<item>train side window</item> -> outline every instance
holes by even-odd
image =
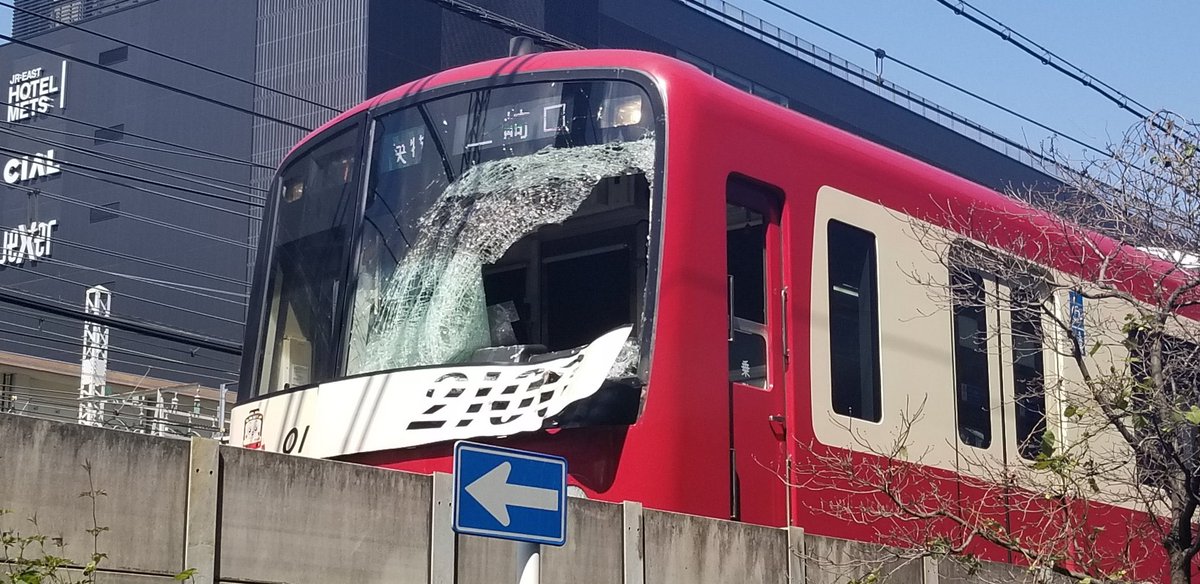
[[[1016,435],[1020,456],[1033,461],[1039,453],[1046,428],[1046,403],[1043,356],[1044,336],[1041,319],[1040,304],[1038,292],[1026,286],[1012,288],[1011,302],[1012,306],[1011,318]]]
[[[988,344],[988,329],[986,313],[984,282],[982,275],[976,272],[964,269],[952,269],[950,275],[953,310],[954,355],[957,417],[959,438],[963,444],[983,449],[991,445],[991,424],[989,391]]]
[[[1128,338],[1132,358],[1130,364],[1132,374],[1142,387],[1133,392],[1131,409],[1147,420],[1146,424],[1134,428],[1135,434],[1143,447],[1135,456],[1137,475],[1141,483],[1149,486],[1162,487],[1172,467],[1170,448],[1174,447],[1195,453],[1200,442],[1200,430],[1192,428],[1176,438],[1164,437],[1163,429],[1171,426],[1159,422],[1160,411],[1175,411],[1186,410],[1196,403],[1195,389],[1200,383],[1200,372],[1193,366],[1200,351],[1200,346],[1190,341],[1166,334],[1161,335],[1159,356],[1162,387],[1155,387],[1151,365],[1154,354],[1152,347],[1153,337],[1145,331],[1134,331]]]
[[[767,352],[765,248],[767,230],[764,215],[752,209],[733,203],[727,205],[727,258],[731,323],[729,353],[729,380],[766,389]],[[744,183],[732,183],[740,186]]]
[[[876,248],[875,234],[831,219],[827,227],[830,313],[830,336],[833,409],[836,413],[878,423],[882,417],[879,348],[879,327]]]

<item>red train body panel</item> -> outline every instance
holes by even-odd
[[[602,50],[546,53],[480,63],[440,73],[387,92],[334,119],[312,136],[372,109],[424,92],[487,78],[495,79],[535,71],[610,70],[615,78],[634,70],[651,79],[660,95],[666,122],[662,225],[652,357],[643,410],[634,425],[548,430],[486,441],[564,456],[569,460],[570,478],[590,498],[612,501],[636,500],[648,507],[774,526],[800,525],[810,533],[861,540],[878,540],[877,527],[833,519],[824,508],[825,493],[785,485],[788,468],[806,468],[839,451],[821,444],[812,421],[827,412],[813,410],[810,316],[814,267],[817,192],[829,186],[894,211],[949,228],[946,209],[974,208],[974,221],[1008,225],[991,232],[999,249],[1054,234],[1064,237],[1090,237],[1079,233],[1059,233],[1058,223],[1031,213],[1024,205],[991,190],[733,88],[673,59],[639,52]],[[728,284],[724,264],[726,220],[730,176],[742,177],[779,194],[779,200],[750,202],[765,210],[768,384],[766,389],[728,382]],[[411,448],[346,455],[348,461],[423,473],[451,471],[451,442]],[[1142,515],[1116,507],[1097,510],[1088,521],[1114,532],[1141,527]],[[964,486],[954,472],[929,468],[927,480],[970,501],[996,494]],[[1030,258],[1062,272],[1081,273],[1093,268],[1084,260],[1040,256],[1037,248],[1024,249]],[[1028,518],[1000,511],[997,519],[1020,527]],[[993,548],[980,548],[991,559],[1011,560],[1008,554]],[[1140,275],[1135,292],[1148,295],[1153,283]]]

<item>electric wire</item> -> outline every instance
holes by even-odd
[[[312,128],[297,124],[224,101],[150,79],[68,54],[7,35],[0,33],[0,39],[63,59],[81,64],[154,87],[196,99],[214,105],[280,124],[288,127],[307,132],[311,132]]]
[[[868,45],[781,4],[773,0],[762,0],[766,3],[788,14],[875,54],[878,58],[885,59],[926,78],[1031,124],[1054,135],[1059,136],[1081,147],[1104,156],[1110,156],[1109,152],[1067,134],[988,98],[886,53],[880,49]],[[977,124],[939,107],[940,111],[1008,143],[1033,154],[1033,150],[993,131],[984,129]],[[828,61],[775,35],[746,24],[747,28],[753,29],[758,33],[817,58]],[[683,0],[703,7],[710,12],[729,18],[722,13],[711,9],[696,0]],[[880,81],[854,72],[859,77],[878,83]],[[1045,158],[1039,153],[1038,158]]]
[[[153,152],[169,154],[203,160],[226,163],[230,162],[245,165],[250,164],[240,161],[223,159],[217,156],[186,152],[125,141],[117,141],[116,143],[126,147]],[[80,138],[90,141],[95,139],[94,135],[83,134],[50,128],[39,125],[18,125],[14,123],[0,121],[0,127],[6,125],[14,127],[19,127],[23,130],[34,130],[64,136]],[[241,184],[237,182],[198,173],[185,173],[216,182],[222,182],[238,188],[246,188],[262,192],[269,192],[269,190]],[[122,159],[117,155],[92,149],[96,155],[102,155]],[[143,162],[143,164],[158,166],[151,163]],[[271,168],[264,165],[264,169]],[[0,104],[5,103],[0,99]]]
[[[255,203],[166,183],[76,162],[56,160],[55,163],[62,172],[73,174],[108,184],[121,187],[175,201],[196,206],[210,210],[250,219],[259,219],[249,213],[223,207],[139,186],[101,177],[94,173],[135,181],[216,199],[231,203],[253,207],[262,207],[263,203]],[[0,153],[23,157],[28,154],[19,150],[0,146]]]
[[[125,45],[156,56],[228,79],[249,85],[259,89],[277,94],[328,110],[340,113],[342,110],[240,77],[159,51],[70,23],[0,0],[0,5],[22,13],[28,14],[55,24],[56,26],[74,29],[96,37]]]
[[[175,271],[199,277],[211,279],[235,285],[245,289],[249,287],[249,283],[243,279],[236,279],[179,265],[116,251],[101,247],[76,242],[56,237],[53,240],[53,245],[69,247],[126,260]],[[242,293],[224,292],[240,296],[246,296]]]
[[[77,330],[83,322],[77,319],[61,317],[28,310],[11,307],[0,304],[0,311],[21,318],[26,318],[38,321],[38,326],[16,324],[16,320],[10,319],[7,323],[28,328],[43,330],[50,325],[56,328]],[[224,371],[231,364],[218,358],[202,352],[192,346],[182,347],[167,345],[159,341],[150,341],[137,336],[126,336],[119,339],[122,344],[135,344],[142,345],[152,348],[175,352],[193,359],[200,359],[213,362],[207,366],[220,368]],[[62,336],[71,336],[64,333],[52,333]]]
[[[194,310],[165,302],[153,300],[131,294],[109,290],[114,296],[171,309],[177,311],[225,322],[241,326],[245,324],[242,321]],[[6,283],[8,287],[15,290],[20,290],[19,286],[32,283],[42,279],[47,279],[79,286],[86,290],[94,285],[53,274],[46,273],[15,265],[7,265],[5,269],[11,269],[35,275],[39,279]],[[29,292],[24,290],[20,291]]]
[[[1024,52],[1038,59],[1044,64],[1077,81],[1086,87],[1098,93],[1122,109],[1144,120],[1153,114],[1153,110],[1140,102],[1092,75],[983,11],[963,0],[936,0],[941,4],[950,9],[956,14],[995,34]],[[969,14],[968,10],[976,12],[980,17]],[[1133,108],[1130,104],[1136,105],[1140,110]]]
[[[274,171],[274,167],[240,159],[235,157],[152,137],[122,129],[121,132],[123,136],[136,138],[157,144],[178,148],[186,152],[179,152],[167,151],[184,156],[191,156],[204,157],[210,160],[246,166],[263,170]],[[47,112],[38,112],[37,116],[62,120],[98,130],[110,130],[111,128],[64,115]],[[9,107],[21,107],[4,100],[0,98],[0,104]],[[122,144],[128,146],[139,146],[125,141],[113,141],[112,144]],[[21,126],[30,128],[47,129],[36,126]],[[13,122],[2,122],[11,126],[16,124]]]
[[[102,267],[87,266],[51,257],[38,258],[38,262],[70,268],[78,272],[94,272],[108,276],[156,286],[229,304],[244,308],[246,304],[237,300],[211,294],[210,291],[244,298],[248,295],[216,290],[212,290],[198,286],[192,286],[180,283],[110,271]],[[12,285],[19,285],[37,280],[26,280]],[[41,274],[41,272],[34,271],[30,273]]]
[[[193,346],[235,356],[241,355],[241,343],[143,320],[117,316],[91,314],[76,306],[67,304],[57,299],[29,292],[15,292],[6,287],[0,287],[0,303],[4,303],[75,320],[86,320],[109,326],[110,328]]]
[[[247,193],[247,190],[267,192],[267,189],[258,188],[221,178],[213,177],[168,166],[147,162],[102,151],[92,148],[77,146],[58,140],[33,135],[0,125],[0,133],[49,146],[79,153],[84,155],[165,176],[231,193],[249,197],[251,201],[263,201],[264,197]],[[239,204],[247,201],[233,200]]]
[[[202,238],[246,249],[254,249],[251,245],[240,241],[214,235],[201,231],[117,209],[91,203],[63,195],[48,192],[37,188],[22,185],[12,184],[9,187],[40,196],[112,214]]]
[[[0,331],[7,335],[14,335],[32,339],[63,344],[82,350],[87,345],[79,338],[74,338],[62,333],[57,333],[34,327],[12,323],[0,323]],[[131,349],[110,346],[105,350],[109,353],[142,358],[194,368],[200,370],[211,371],[228,375],[233,373],[229,370],[209,365],[189,362],[168,357],[159,356]],[[226,379],[221,377],[186,371],[163,368],[162,370],[177,373],[196,375],[213,379]],[[108,359],[113,362],[122,364],[146,367],[146,363]],[[3,330],[4,326],[15,327],[34,332],[30,333],[15,330]],[[44,346],[49,349],[62,350],[54,347]]]

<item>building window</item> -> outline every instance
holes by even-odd
[[[881,398],[876,254],[875,237],[872,233],[831,219],[828,225],[828,253],[832,405],[836,413],[874,422],[881,421]]]
[[[676,57],[683,61],[687,62],[699,68],[706,73],[710,75],[714,75],[714,66],[709,62],[689,53],[682,51],[677,51]]]
[[[117,125],[95,130],[94,135],[94,144],[97,145],[123,139],[124,135],[124,124]]]
[[[1046,428],[1046,405],[1043,355],[1044,337],[1041,319],[1039,292],[1026,287],[1014,287],[1011,294],[1012,306],[1011,318],[1015,406],[1015,422],[1019,453],[1026,459],[1034,460],[1039,453]]]
[[[126,61],[128,58],[128,46],[122,46],[117,48],[101,52],[98,57],[98,63],[103,66],[112,65]]]
[[[756,95],[785,107],[788,107],[790,102],[787,97],[782,94],[764,87],[758,84],[754,84],[752,88],[752,94]]]
[[[753,83],[747,79],[730,71],[717,67],[715,70],[714,76],[718,79],[737,88],[752,94]]]
[[[979,273],[963,269],[952,269],[950,275],[953,310],[954,357],[958,432],[960,440],[964,444],[983,449],[989,448],[991,441],[991,427],[988,356],[987,352],[988,338],[984,283],[983,277]]]
[[[117,218],[119,215],[108,210],[116,211],[120,209],[120,201],[101,205],[100,208],[91,208],[89,222],[93,224]]]
[[[50,14],[50,18],[58,22],[52,22],[50,26],[53,27],[61,26],[61,24],[69,24],[74,23],[82,19],[83,15],[83,3],[78,0],[64,2],[51,8]]]

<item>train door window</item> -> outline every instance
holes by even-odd
[[[727,247],[728,289],[730,308],[729,368],[731,381],[766,388],[767,351],[766,334],[766,291],[765,262],[766,224],[763,213],[732,202],[727,205]]]
[[[832,219],[827,226],[828,248],[831,372],[833,409],[836,413],[877,423],[882,419],[879,344],[879,328],[876,245],[874,233]]]
[[[952,301],[954,345],[954,374],[956,390],[956,406],[959,438],[962,443],[981,449],[989,449],[991,442],[990,384],[988,348],[989,330],[987,320],[985,283],[981,274],[967,269],[953,268],[950,274]]]
[[[1011,339],[1013,367],[1013,387],[1015,407],[1015,427],[1018,451],[1022,457],[1031,460],[1035,459],[1040,450],[1046,427],[1046,404],[1044,370],[1044,336],[1041,318],[1041,291],[1033,286],[1022,285],[1011,288]]]

